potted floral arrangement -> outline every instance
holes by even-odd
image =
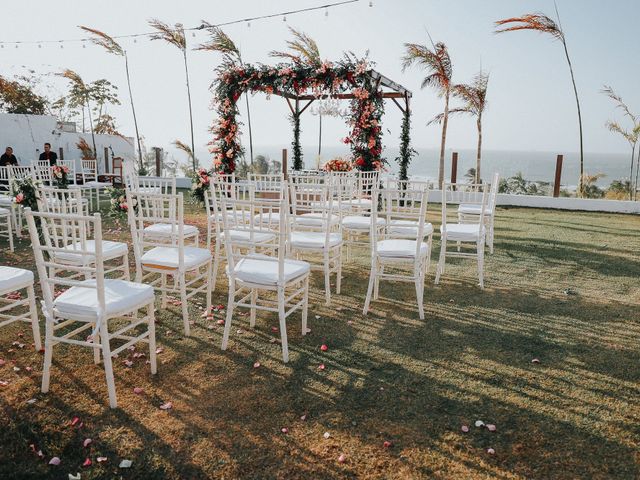
[[[120,218],[126,216],[128,211],[129,206],[126,197],[125,190],[121,188],[115,188],[111,187],[106,189],[110,197],[110,206],[109,215]],[[134,210],[137,206],[137,200],[134,196],[132,199]]]
[[[24,177],[26,178],[13,179],[11,186],[11,190],[14,195],[14,203],[18,204],[25,208],[29,207],[34,211],[38,210],[37,204],[38,194],[38,189],[41,183],[41,182],[30,177]]]
[[[350,160],[343,158],[339,157],[328,161],[323,165],[322,169],[327,172],[347,172],[353,170],[353,164]]]
[[[61,166],[55,165],[52,168],[52,180],[55,187],[61,189],[67,189],[69,183],[68,179],[69,169],[66,165]]]
[[[199,168],[192,177],[192,181],[191,196],[197,203],[204,204],[205,198],[205,191],[209,188],[211,172],[203,168]]]

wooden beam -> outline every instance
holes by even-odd
[[[313,103],[315,99],[310,99],[307,104],[299,111],[299,114],[301,114]]]
[[[296,114],[295,113],[294,109],[292,105],[289,97],[285,97],[285,98],[290,109],[292,114]]]
[[[403,113],[406,113],[405,108],[395,99],[397,98],[392,98],[393,101]]]

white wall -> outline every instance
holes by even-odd
[[[17,114],[0,114],[0,154],[4,153],[6,147],[11,145],[20,165],[29,165],[38,160],[39,154],[43,152],[45,142],[50,143],[53,151],[59,154],[59,147],[63,148],[65,160],[81,160],[81,152],[75,145],[82,137],[92,147],[91,133],[69,133],[57,129],[57,122],[55,116],[49,116]],[[111,135],[95,135],[97,154],[100,173],[104,171],[104,148],[111,147],[115,155],[128,159],[135,159],[134,142],[132,138],[124,139],[120,137]],[[76,168],[80,168],[79,162]]]

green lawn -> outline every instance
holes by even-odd
[[[199,306],[191,303],[192,337],[183,337],[179,306],[158,312],[159,373],[153,379],[143,357],[129,369],[120,360],[114,364],[120,409],[108,409],[103,369],[93,364],[91,351],[78,347],[56,348],[50,393],[39,393],[43,357],[29,348],[28,325],[2,328],[0,340],[0,380],[10,382],[0,389],[0,478],[64,478],[79,471],[83,478],[161,479],[223,478],[640,478],[640,217],[513,208],[497,211],[495,254],[487,257],[484,292],[477,287],[473,260],[452,261],[439,287],[432,284],[439,244],[436,240],[425,295],[426,320],[418,320],[413,285],[384,283],[368,317],[361,314],[369,274],[368,255],[362,249],[358,261],[344,265],[343,293],[325,307],[320,273],[313,274],[308,336],[300,336],[300,315],[289,317],[290,363],[282,364],[276,316],[259,313],[256,330],[249,329],[248,317],[236,314],[228,351],[220,351],[222,327],[201,318]],[[29,243],[23,239],[14,254],[0,253],[0,263],[34,269]],[[119,239],[129,236],[108,220],[106,238]],[[226,281],[219,281],[213,302],[226,304]],[[204,215],[192,211],[188,221],[204,227]],[[496,426],[495,432],[473,426],[477,419]],[[123,458],[134,462],[129,469],[117,468]],[[62,458],[59,466],[46,465],[53,455]],[[437,228],[439,213],[435,205],[430,216]],[[158,407],[169,400],[174,407],[166,412]],[[16,340],[28,343],[23,350],[11,344]],[[81,466],[87,456],[94,462],[89,468]],[[93,439],[89,449],[82,446],[85,438]],[[133,393],[133,387],[143,387],[143,395]],[[45,454],[41,460],[29,445]],[[83,426],[70,424],[78,416]]]

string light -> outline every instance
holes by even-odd
[[[370,0],[369,3],[369,7],[373,7],[373,1]]]
[[[183,30],[192,32],[192,37],[196,37],[195,31],[205,29],[209,27],[220,27],[243,23],[247,23],[247,27],[250,27],[251,21],[281,17],[283,22],[287,22],[286,16],[317,10],[325,10],[325,17],[327,17],[329,8],[355,3],[361,0],[343,0],[335,2],[317,6],[282,12],[241,19],[215,24],[204,24],[196,27],[186,28]],[[40,49],[42,44],[76,42],[81,42],[85,49],[85,42],[89,39],[85,38],[77,38],[75,39],[49,40],[29,41],[4,41],[0,42],[0,48],[4,48],[4,45],[8,45],[15,44],[15,48],[18,48],[18,44],[22,43],[27,44],[38,44]],[[138,33],[118,35],[111,38],[116,39],[123,39],[132,38],[135,44],[137,37],[150,37],[155,32],[146,32],[144,33]],[[369,6],[373,6],[373,2],[369,1]]]

